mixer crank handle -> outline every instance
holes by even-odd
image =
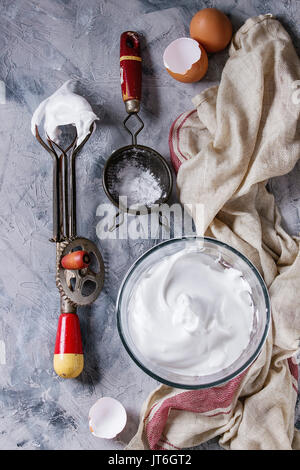
[[[74,270],[78,270],[83,269],[88,267],[91,261],[90,256],[88,252],[84,250],[78,250],[80,251],[75,251],[68,254],[64,256],[61,260],[61,264],[64,269]]]

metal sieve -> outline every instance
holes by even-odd
[[[120,212],[127,212],[136,215],[148,213],[154,210],[159,211],[159,206],[167,201],[171,195],[172,187],[172,174],[168,164],[164,158],[152,148],[137,144],[137,136],[144,127],[144,123],[138,114],[140,110],[141,92],[142,64],[140,49],[140,39],[138,33],[129,31],[122,33],[120,40],[120,71],[122,95],[126,110],[128,114],[123,122],[125,129],[131,136],[132,143],[113,152],[106,162],[103,173],[103,186],[106,194],[112,203],[121,211],[116,215],[115,220],[120,214]],[[124,170],[129,170],[134,169],[142,176],[144,172],[150,173],[154,180],[158,183],[160,190],[160,195],[154,200],[146,201],[141,202],[143,194],[135,201],[130,201],[129,187],[124,189],[124,185],[118,175]],[[132,117],[136,119],[139,125],[138,129],[134,133],[128,126],[128,122]]]

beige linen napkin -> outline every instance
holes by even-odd
[[[202,203],[205,207],[205,234],[227,243],[244,253],[256,266],[262,274],[269,289],[272,309],[272,323],[267,340],[260,355],[247,371],[230,383],[209,390],[185,391],[163,386],[154,391],[144,404],[138,431],[127,449],[173,449],[194,446],[216,436],[220,436],[219,444],[228,449],[283,449],[300,448],[299,434],[294,427],[295,406],[297,395],[297,366],[292,358],[297,353],[300,334],[300,272],[299,239],[288,235],[280,226],[280,216],[274,202],[274,197],[266,189],[267,179],[289,172],[294,166],[300,155],[299,124],[299,104],[295,98],[295,81],[300,79],[300,63],[289,36],[280,23],[269,14],[248,19],[235,35],[230,46],[229,57],[222,74],[220,85],[206,90],[193,99],[195,109],[180,116],[173,125],[170,134],[171,159],[178,169],[177,183],[181,202],[188,204]]]

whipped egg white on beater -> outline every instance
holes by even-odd
[[[79,146],[90,132],[90,127],[95,121],[99,119],[92,109],[90,105],[86,99],[74,92],[74,89],[76,81],[71,79],[67,81],[49,97],[42,101],[33,114],[31,121],[31,132],[35,136],[35,127],[39,125],[44,119],[44,127],[45,133],[53,142],[58,143],[61,133],[60,126],[71,124],[76,127],[77,135],[77,141],[76,145]]]
[[[143,273],[137,282],[129,303],[129,329],[136,346],[145,357],[153,363],[174,372],[192,376],[207,375],[217,372],[231,365],[243,352],[249,343],[253,324],[254,312],[250,285],[243,277],[242,272],[232,267],[226,266],[217,259],[203,252],[186,248],[174,254],[165,257]]]

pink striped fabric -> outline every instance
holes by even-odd
[[[163,436],[163,431],[168,417],[171,410],[183,410],[195,413],[201,413],[210,416],[215,416],[219,414],[228,414],[232,411],[231,406],[242,379],[246,372],[245,372],[224,385],[216,387],[205,389],[189,391],[184,391],[153,405],[144,421],[146,433],[150,448],[154,450],[161,449],[167,449],[176,447]]]
[[[181,164],[188,159],[186,155],[185,156],[180,147],[180,131],[182,127],[188,118],[193,114],[197,112],[196,109],[189,112],[182,113],[173,123],[170,130],[169,137],[169,145],[171,161],[175,171],[177,173],[179,168]]]

